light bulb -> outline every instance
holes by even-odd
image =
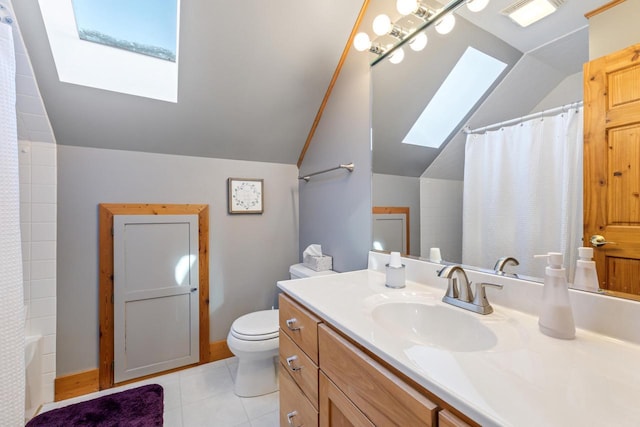
[[[402,48],[398,48],[397,50],[392,53],[389,57],[389,61],[393,64],[399,64],[404,58],[404,51]]]
[[[407,15],[411,13],[416,10],[418,5],[417,0],[397,0],[396,5],[396,7],[398,11],[401,15]]]
[[[354,38],[354,46],[357,51],[363,51],[368,50],[371,46],[371,41],[367,33],[363,32],[359,32]]]
[[[474,12],[478,12],[482,10],[488,5],[489,1],[490,0],[467,0],[467,7],[470,11]]]
[[[428,40],[427,36],[424,32],[420,32],[422,33],[417,34],[409,43],[410,48],[415,51],[420,51],[424,49],[427,44]]]
[[[381,14],[376,17],[373,22],[373,29],[374,33],[380,36],[388,33],[391,28],[391,21],[389,17],[385,14]]]
[[[452,31],[455,25],[455,17],[450,13],[446,15],[434,25],[436,30],[439,34],[445,35]]]

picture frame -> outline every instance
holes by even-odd
[[[264,210],[264,179],[240,178],[228,178],[228,214],[262,214]]]

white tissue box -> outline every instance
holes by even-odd
[[[315,256],[304,254],[303,257],[303,264],[308,267],[315,271],[324,271],[332,269],[332,257],[325,255],[319,256]]]

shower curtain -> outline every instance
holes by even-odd
[[[12,27],[0,22],[0,425],[11,427],[24,425],[25,398],[24,309],[19,203],[19,176],[18,161],[15,74],[15,60]]]
[[[521,262],[513,271],[536,277],[544,277],[545,259],[534,259],[534,254],[545,254],[550,251],[563,253],[569,281],[573,278],[578,247],[582,246],[582,190],[583,108],[574,108],[552,117],[537,118],[516,125],[478,135],[468,135],[465,150],[463,205],[463,264],[492,268],[499,257],[514,256]]]

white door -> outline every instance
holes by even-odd
[[[198,215],[114,215],[114,379],[115,383],[199,362]]]
[[[384,214],[377,214],[373,213],[373,234],[374,248],[379,248],[386,251],[397,251],[403,254],[409,253],[408,243],[406,238],[407,234],[407,230],[406,215],[398,213]]]

